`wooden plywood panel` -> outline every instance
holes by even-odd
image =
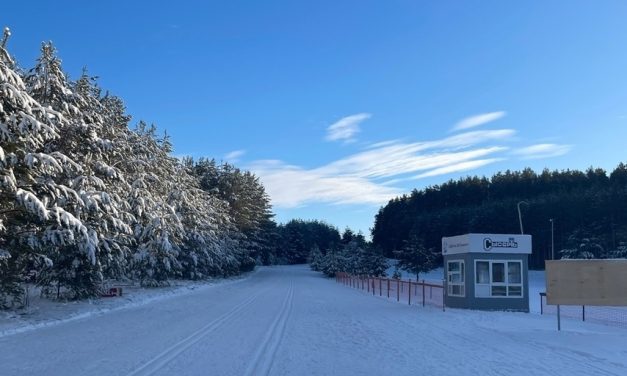
[[[557,260],[555,261],[546,261],[546,293],[547,303],[553,305],[584,305],[607,306],[627,306],[627,260]]]

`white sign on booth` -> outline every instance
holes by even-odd
[[[518,254],[522,253],[531,254],[532,250],[532,246],[531,235],[497,234],[473,234],[462,235],[442,238],[442,254],[483,253],[505,253]]]

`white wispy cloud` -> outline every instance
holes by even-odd
[[[401,181],[474,169],[501,160],[494,155],[503,152],[509,148],[493,144],[508,140],[515,134],[514,130],[503,129],[499,130],[473,131],[437,140],[413,143],[397,141],[381,142],[362,151],[319,167],[307,169],[275,160],[258,161],[247,167],[260,177],[275,206],[291,208],[315,202],[331,204],[370,204],[379,205],[402,193],[404,189],[393,186]],[[421,171],[421,175],[407,176]],[[489,142],[493,145],[483,145]],[[495,156],[490,159],[485,156]]]
[[[236,150],[230,152],[223,156],[224,161],[235,162],[239,161],[239,158],[246,154],[246,150]]]
[[[325,138],[328,141],[335,141],[342,140],[346,142],[354,141],[354,136],[360,132],[360,123],[372,117],[372,115],[368,113],[359,113],[353,115],[347,116],[330,125],[327,129],[327,134]]]
[[[464,130],[476,127],[499,119],[506,115],[506,111],[497,111],[495,112],[485,113],[471,116],[463,119],[456,124],[450,131],[457,131]]]
[[[331,163],[315,170],[328,175],[335,175],[339,174],[372,179],[387,178],[409,173],[447,166],[462,161],[474,159],[505,150],[507,148],[498,146],[451,152],[439,150],[426,153],[421,153],[409,144],[401,144],[354,155]]]
[[[492,158],[490,159],[485,159],[475,160],[458,163],[451,165],[434,169],[424,173],[414,176],[414,179],[419,179],[452,173],[456,172],[460,172],[472,170],[486,165],[504,160],[504,158]]]
[[[572,150],[573,146],[571,145],[564,145],[549,143],[543,143],[521,148],[513,151],[512,153],[518,156],[522,159],[538,159],[554,157],[560,156],[566,154]]]
[[[335,204],[381,204],[402,192],[397,188],[385,187],[363,178],[340,175],[328,175],[315,170],[307,170],[299,167],[286,164],[280,161],[258,161],[250,167],[261,179],[275,207],[292,208],[315,202],[321,202]]]

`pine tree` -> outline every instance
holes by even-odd
[[[330,250],[324,257],[321,266],[320,271],[328,277],[333,277],[339,272],[346,272],[346,261],[344,257],[340,254],[339,250]]]
[[[56,248],[51,256],[54,266],[42,273],[39,283],[46,285],[57,284],[56,294],[59,295],[61,286],[69,288],[74,298],[81,298],[95,295],[99,292],[103,277],[103,270],[107,271],[108,277],[121,276],[131,228],[124,222],[125,216],[119,197],[109,193],[110,188],[121,178],[118,171],[107,166],[106,157],[115,145],[110,140],[100,137],[104,127],[103,118],[98,112],[103,110],[94,94],[99,92],[91,86],[85,72],[76,84],[71,83],[64,72],[53,45],[49,42],[42,45],[41,54],[35,67],[30,71],[25,80],[29,92],[42,104],[57,111],[66,120],[58,126],[63,137],[46,142],[45,148],[69,157],[75,163],[57,177],[58,184],[69,181],[63,188],[77,200],[70,208],[73,215],[83,223],[91,240],[90,248],[86,250],[81,244],[65,244]]]
[[[598,238],[592,235],[586,230],[578,229],[570,235],[567,244],[567,248],[561,250],[560,255],[562,259],[591,259],[600,258],[604,253],[604,248],[602,247]]]
[[[314,271],[321,271],[321,270],[323,263],[323,257],[324,257],[322,253],[317,245],[315,245],[312,249],[308,258],[310,266],[310,268]]]
[[[95,264],[95,237],[72,212],[81,205],[80,197],[74,190],[62,183],[62,178],[69,171],[78,171],[81,167],[61,152],[46,147],[59,136],[58,129],[66,124],[66,120],[61,113],[41,104],[28,94],[27,88],[22,79],[13,69],[15,64],[4,48],[0,46],[0,164],[1,168],[0,183],[2,187],[0,201],[0,231],[4,230],[0,243],[0,249],[6,250],[2,253],[14,259],[3,266],[10,269],[3,272],[7,275],[16,273],[25,276],[54,266],[51,257],[58,248],[68,245],[79,247],[90,264]],[[16,291],[14,284],[8,287],[9,293]],[[5,29],[5,42],[8,33]]]
[[[420,273],[428,272],[429,271],[436,267],[437,256],[436,256],[434,251],[425,247],[423,242],[417,236],[412,236],[404,245],[402,248],[394,253],[398,260],[397,267],[408,272],[416,274],[416,279],[418,282]]]
[[[627,258],[627,243],[625,242],[621,242],[617,247],[615,250],[609,252],[606,256],[606,258],[617,259],[622,259]]]

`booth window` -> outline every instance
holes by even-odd
[[[465,297],[464,267],[464,261],[460,260],[455,261],[448,261],[447,266],[447,275],[448,273],[447,282],[448,290],[447,292],[449,296],[454,296]]]
[[[490,260],[475,260],[475,297],[522,297],[522,261]]]

